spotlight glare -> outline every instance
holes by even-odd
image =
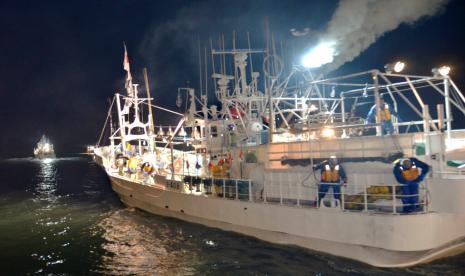
[[[403,62],[399,61],[395,63],[394,67],[394,71],[397,73],[402,72],[405,67],[405,63]]]
[[[326,42],[320,44],[312,49],[309,53],[304,56],[302,60],[302,65],[307,68],[316,68],[320,67],[325,64],[332,62],[334,59],[335,51],[334,44],[336,43],[330,42]]]
[[[401,61],[398,61],[394,63],[389,63],[384,66],[386,73],[390,74],[391,73],[394,71],[395,73],[399,73],[404,70],[405,66],[405,63]]]
[[[439,74],[443,76],[445,76],[449,75],[450,71],[450,67],[448,66],[443,66],[439,68]]]
[[[451,68],[448,66],[442,66],[438,68],[434,68],[433,67],[432,72],[435,77],[443,76],[444,77],[449,75]]]
[[[321,131],[321,137],[327,138],[331,138],[335,137],[335,130],[332,128],[328,127],[324,127]]]

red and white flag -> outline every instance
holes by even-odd
[[[127,76],[127,81],[132,80],[132,77],[130,71],[130,67],[128,55],[126,46],[124,43],[124,51],[125,49],[124,56],[123,67],[126,72],[127,70],[128,75]]]

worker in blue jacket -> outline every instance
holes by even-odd
[[[392,121],[392,115],[396,116],[399,121],[400,119],[398,115],[395,111],[395,110],[391,108],[389,104],[385,103],[384,99],[380,99],[380,111],[378,115],[377,116],[378,120],[375,120],[376,110],[376,105],[373,105],[369,112],[367,116],[366,122],[369,123],[373,123],[377,122],[381,123],[381,131],[383,136],[386,135],[390,135],[394,134],[394,127]]]
[[[338,162],[336,156],[331,156],[330,159],[314,166],[314,170],[321,170],[321,180],[318,191],[320,201],[325,196],[329,189],[329,187],[333,189],[334,198],[340,201],[341,197],[341,181],[345,186],[347,183],[347,179],[346,174],[342,166]]]
[[[429,166],[425,163],[415,158],[407,158],[403,159],[400,159],[394,162],[394,167],[393,172],[396,179],[399,183],[404,185],[401,190],[403,195],[402,194],[403,210],[405,212],[412,212],[418,209],[419,205],[418,203],[419,199],[419,183],[425,178],[429,171]]]

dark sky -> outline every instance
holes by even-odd
[[[149,0],[39,1],[0,1],[0,97],[0,157],[23,157],[32,155],[33,147],[43,133],[49,135],[56,147],[57,154],[61,156],[82,151],[84,145],[96,143],[105,118],[108,106],[107,99],[117,91],[123,92],[125,73],[122,67],[123,51],[122,42],[126,40],[131,62],[131,68],[136,82],[143,84],[142,68],[147,66],[156,103],[168,107],[174,107],[177,88],[189,82],[193,87],[198,87],[197,41],[200,36],[202,44],[209,44],[209,36],[216,40],[223,32],[229,41],[233,30],[237,31],[239,43],[244,42],[245,33],[250,31],[253,45],[262,49],[264,19],[268,16],[271,28],[278,39],[291,40],[289,29],[308,27],[317,31],[323,31],[337,5],[337,0],[237,1],[215,0],[193,1],[182,0],[160,1]],[[465,88],[465,39],[461,27],[464,23],[465,1],[453,0],[447,4],[444,12],[431,18],[421,20],[413,25],[401,25],[397,30],[387,33],[357,58],[339,69],[340,74],[382,67],[388,61],[401,58],[407,61],[409,73],[430,74],[432,67],[448,63],[453,69],[451,75],[461,87]]]

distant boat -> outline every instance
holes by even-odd
[[[37,142],[37,146],[34,150],[34,154],[35,158],[42,159],[50,158],[54,158],[56,157],[53,145],[47,137],[44,134],[38,143]]]

